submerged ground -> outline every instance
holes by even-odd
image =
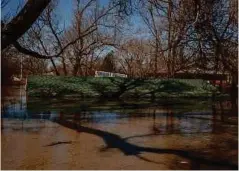
[[[220,99],[213,101],[207,98],[201,99],[181,98],[159,99],[156,101],[138,101],[134,100],[120,101],[108,101],[92,99],[66,98],[53,98],[49,99],[35,98],[26,98],[26,94],[18,89],[14,89],[8,95],[7,91],[1,91],[7,93],[2,100],[2,116],[3,120],[2,139],[2,169],[118,169],[155,169],[159,170],[164,169],[238,169],[238,114],[232,108],[230,101],[226,99]]]

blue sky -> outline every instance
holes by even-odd
[[[73,0],[59,0],[58,8],[57,12],[59,13],[66,25],[69,25],[71,23],[73,16],[73,7],[74,3]]]

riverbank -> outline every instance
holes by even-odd
[[[218,93],[217,88],[208,83],[204,80],[198,79],[132,79],[128,78],[106,77],[78,77],[56,76],[31,76],[28,80],[28,95],[31,97],[53,97],[72,96],[88,98],[119,98],[123,99],[130,98],[151,98],[155,99],[163,97],[211,97],[213,93]]]

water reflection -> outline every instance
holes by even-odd
[[[213,102],[209,100],[194,101],[185,99],[168,100],[142,103],[143,102],[134,103],[119,101],[109,101],[107,102],[91,101],[76,99],[73,101],[65,99],[49,99],[51,100],[43,99],[35,99],[27,101],[27,96],[23,87],[13,87],[13,91],[4,91],[2,99],[2,118],[8,118],[10,119],[15,118],[23,120],[32,119],[49,120],[53,121],[58,120],[63,120],[78,121],[90,123],[113,123],[121,119],[128,120],[130,125],[130,120],[136,118],[148,118],[153,121],[151,130],[156,134],[160,133],[163,134],[178,133],[182,134],[195,133],[216,132],[218,123],[232,124],[237,125],[237,114],[231,113],[231,105],[229,101],[219,101]]]
[[[9,89],[8,87],[4,87],[3,85],[2,90],[2,95],[1,102],[2,106],[1,110],[2,114],[2,117],[5,117],[5,114],[7,117],[16,118],[26,118],[27,116],[27,100],[26,91],[25,91],[23,86],[13,86]]]

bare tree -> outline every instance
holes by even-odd
[[[203,59],[204,64],[208,70],[212,70],[216,73],[228,73],[232,76],[231,87],[231,95],[234,96],[237,94],[238,70],[238,58],[236,54],[238,53],[238,44],[237,40],[238,34],[238,26],[234,23],[236,23],[238,19],[236,6],[238,5],[238,2],[233,0],[227,1],[223,0],[213,1],[206,1],[200,0],[200,8],[198,20],[195,26],[195,31],[199,37],[198,40],[200,43],[200,50],[201,54],[200,58]]]
[[[75,11],[75,18],[72,26],[65,35],[66,41],[71,41],[75,37],[80,37],[79,41],[78,41],[67,50],[67,57],[71,64],[72,64],[73,68],[72,75],[83,75],[87,73],[89,69],[91,70],[94,62],[98,57],[100,52],[105,48],[110,46],[114,46],[118,45],[113,41],[112,35],[109,35],[105,30],[106,26],[108,28],[115,29],[115,26],[109,25],[111,24],[107,19],[109,15],[114,15],[115,11],[118,4],[111,4],[111,3],[104,7],[100,7],[98,4],[98,0],[89,0],[84,3],[76,0],[76,4],[77,9]],[[85,68],[85,72],[81,69]]]
[[[191,50],[188,45],[190,41],[186,36],[190,34],[192,26],[190,22],[187,17],[187,8],[190,6],[184,1],[178,1],[170,0],[166,1],[141,1],[139,8],[139,13],[142,19],[146,25],[152,38],[152,42],[151,45],[154,50],[152,56],[154,56],[154,71],[155,75],[160,71],[167,69],[168,77],[172,77],[177,72],[184,69],[189,69],[192,65],[192,53],[190,53]],[[158,68],[158,63],[164,63],[166,67],[162,68]]]
[[[146,40],[136,39],[130,39],[123,44],[116,54],[116,55],[118,59],[116,60],[120,63],[120,67],[122,71],[130,77],[145,77],[146,75],[150,75],[152,69],[152,65],[154,61],[155,60],[151,60],[150,55],[151,48],[150,48],[149,44]]]
[[[46,60],[42,59],[34,58],[27,56],[25,56],[23,62],[22,60],[23,70],[23,74],[26,75],[41,75],[46,73],[47,71],[47,66],[48,64]]]

